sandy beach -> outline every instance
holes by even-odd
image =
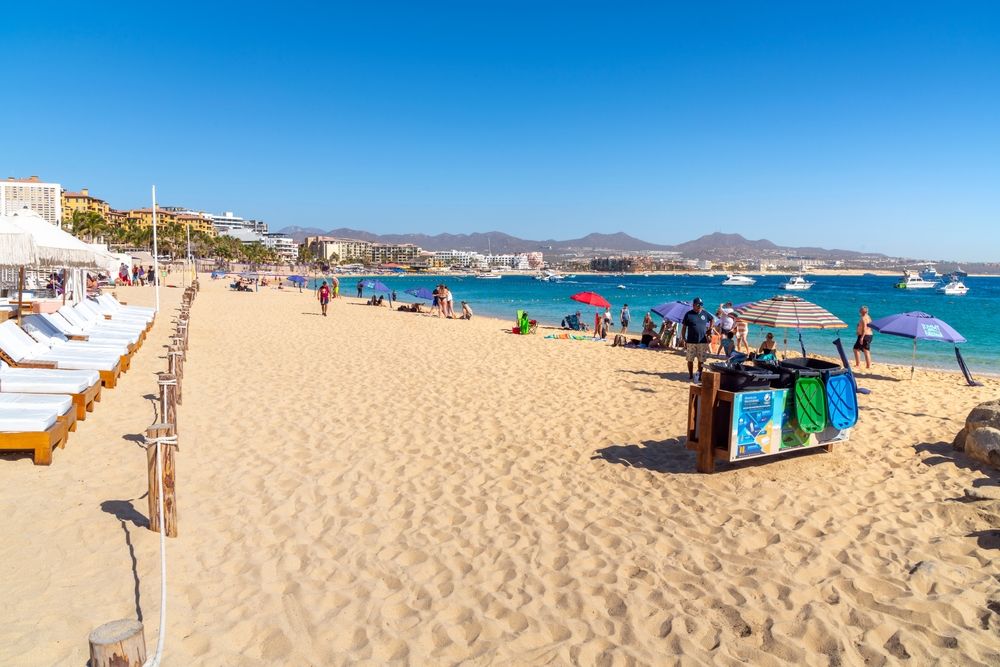
[[[957,374],[885,366],[862,376],[861,420],[850,441],[829,453],[805,453],[756,465],[722,465],[714,476],[695,474],[694,453],[684,449],[687,384],[681,355],[508,334],[497,320],[449,321],[337,300],[325,319],[311,293],[288,289],[235,294],[206,276],[194,307],[179,426],[178,491],[180,537],[170,540],[166,665],[547,664],[1000,664],[1000,500],[968,501],[965,490],[999,485],[998,476],[950,448],[971,407],[1000,395],[1000,378],[983,377],[985,387],[968,388]],[[142,618],[149,647],[156,642],[159,602],[158,535],[146,529],[146,459],[137,437],[153,420],[154,373],[165,368],[163,348],[181,289],[163,289],[164,311],[129,371],[46,468],[14,454],[0,457],[0,595],[5,611],[0,630],[0,666],[84,665],[88,632],[116,618]],[[121,288],[117,295],[132,304],[152,304],[150,288]]]

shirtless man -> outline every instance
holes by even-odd
[[[856,368],[860,368],[860,360],[862,351],[866,362],[866,369],[871,369],[871,359],[870,346],[872,338],[871,319],[869,315],[867,306],[862,306],[859,311],[860,315],[859,321],[856,328],[857,340],[853,347],[856,364]]]

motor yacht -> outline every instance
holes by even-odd
[[[794,291],[802,291],[810,289],[815,283],[808,281],[801,275],[794,275],[787,281],[780,284],[780,287],[785,290]]]
[[[939,288],[938,287],[938,292],[950,296],[962,296],[968,293],[969,289],[963,282],[956,277],[953,276],[949,283]]]
[[[756,280],[748,276],[739,274],[727,274],[726,279],[721,284],[724,286],[753,286],[756,282]]]
[[[900,289],[929,289],[937,286],[937,282],[926,280],[920,276],[917,272],[904,270],[904,276],[899,282],[895,284],[895,288]]]

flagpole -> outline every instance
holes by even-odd
[[[154,267],[155,289],[155,309],[158,314],[160,308],[160,282],[161,278],[159,273],[158,256],[157,227],[156,186],[152,185],[152,235]]]
[[[188,271],[191,271],[192,266],[194,265],[193,260],[191,248],[190,227],[190,223],[186,226],[187,238],[187,249]],[[193,281],[196,275],[196,268],[190,277],[193,283]]]

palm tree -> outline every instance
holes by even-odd
[[[71,230],[73,234],[90,242],[103,235],[107,229],[107,224],[103,217],[98,213],[93,211],[74,210],[70,219]]]

